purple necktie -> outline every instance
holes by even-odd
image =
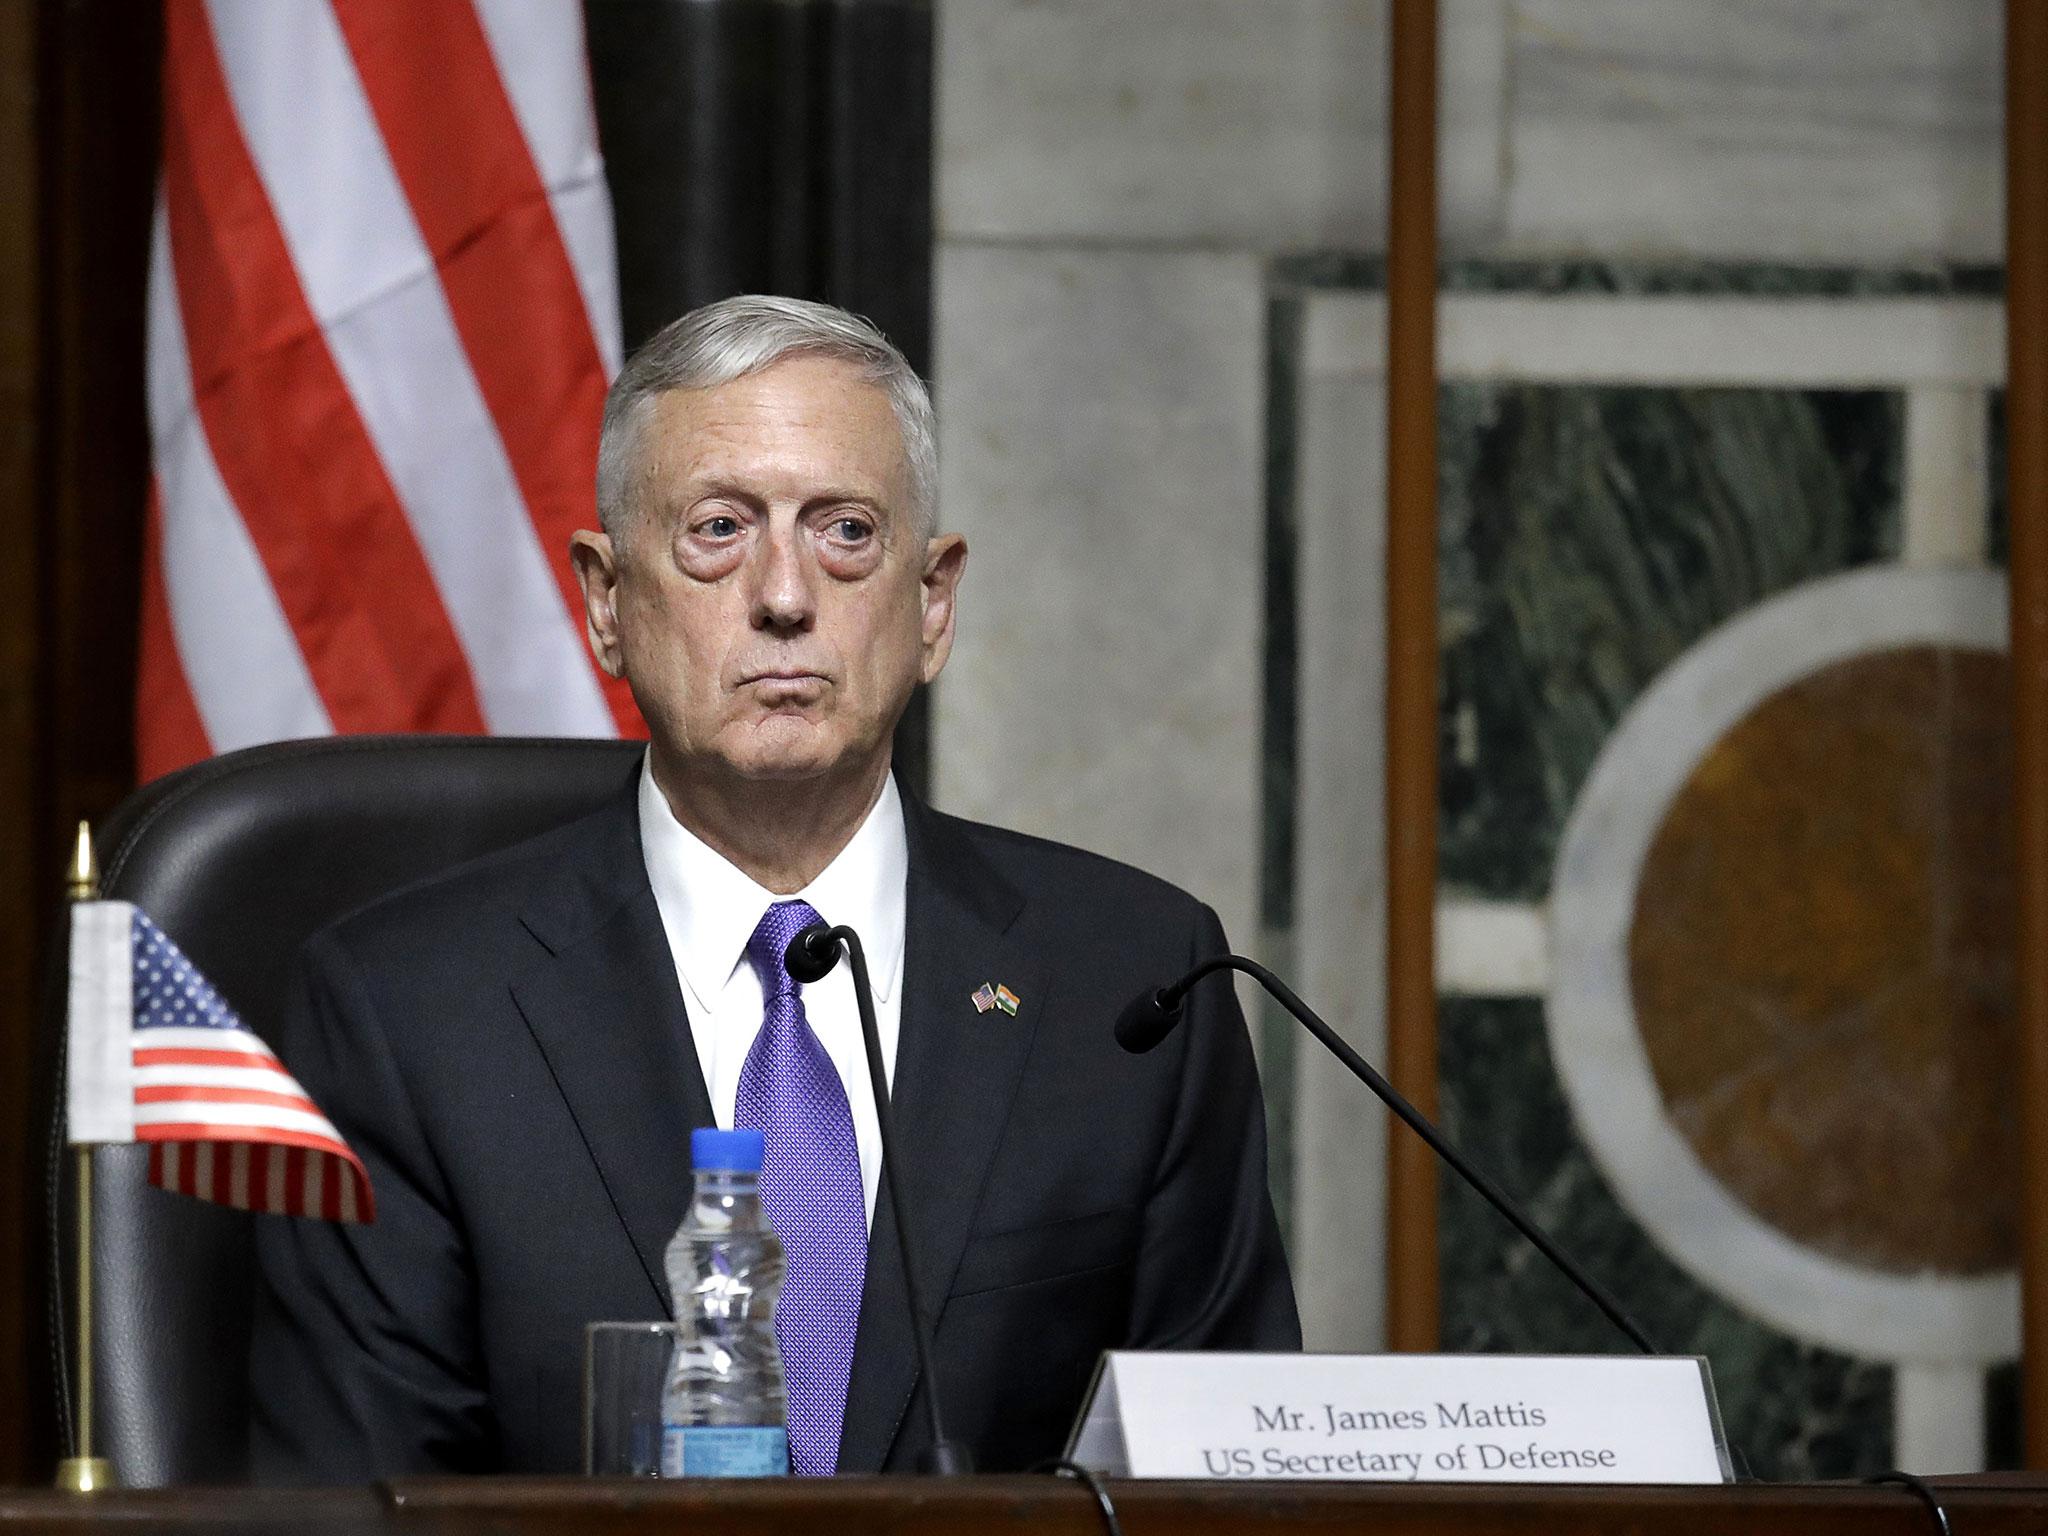
[[[857,1145],[846,1091],[832,1061],[806,1020],[799,984],[789,976],[783,958],[790,940],[820,916],[804,901],[771,904],[748,942],[747,955],[762,983],[765,1019],[743,1065],[738,1085],[735,1126],[762,1130],[765,1144],[760,1186],[763,1206],[787,1256],[787,1273],[773,1314],[788,1396],[788,1429],[793,1467],[798,1475],[830,1475],[836,1466],[863,1285],[868,1235]]]

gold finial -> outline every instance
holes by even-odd
[[[96,1493],[118,1486],[108,1459],[95,1457],[70,1457],[59,1462],[56,1485],[60,1491],[84,1494]]]
[[[79,823],[67,881],[69,897],[74,901],[94,900],[98,894],[98,874],[91,832],[90,823],[82,819]]]

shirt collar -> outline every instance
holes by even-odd
[[[708,1016],[737,966],[745,962],[745,947],[766,908],[779,899],[678,822],[651,773],[651,754],[644,761],[637,795],[643,857],[674,955],[679,977],[698,1013]],[[798,896],[830,922],[852,927],[861,937],[876,998],[892,998],[900,978],[905,924],[907,845],[901,797],[892,775],[851,841]]]

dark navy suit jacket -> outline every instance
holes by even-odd
[[[262,1274],[253,1345],[254,1463],[262,1480],[349,1482],[414,1471],[570,1471],[580,1464],[581,1334],[586,1321],[665,1316],[664,1250],[690,1199],[689,1130],[713,1121],[673,964],[642,860],[632,782],[599,813],[363,909],[308,944],[279,1052],[368,1165],[378,1208],[374,1226],[259,1223]],[[969,1444],[982,1470],[1016,1469],[1058,1452],[1102,1349],[1298,1349],[1298,1318],[1268,1193],[1263,1114],[1245,1025],[1226,981],[1199,986],[1183,1027],[1154,1053],[1134,1058],[1115,1045],[1111,1027],[1122,1004],[1224,946],[1213,912],[1165,882],[1092,854],[937,814],[905,795],[909,866],[903,996],[893,1111],[922,1292],[936,1316],[936,1360],[951,1434]],[[841,1448],[841,1471],[911,1467],[928,1437],[887,1195],[875,1215]],[[1006,985],[1022,1000],[1014,1016],[970,1001],[982,983]]]

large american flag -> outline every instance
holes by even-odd
[[[363,1164],[283,1065],[151,919],[127,901],[95,901],[73,905],[67,1065],[67,1132],[71,1144],[149,1143],[149,1181],[162,1188],[242,1210],[366,1223],[374,1217],[373,1196]]]
[[[138,710],[139,769],[145,779],[211,753],[279,738],[353,731],[434,730],[579,735],[640,734],[630,697],[592,666],[566,551],[570,532],[594,525],[595,442],[603,395],[620,353],[614,248],[577,0],[166,0],[163,176],[149,272],[148,394],[155,468],[148,532]]]

